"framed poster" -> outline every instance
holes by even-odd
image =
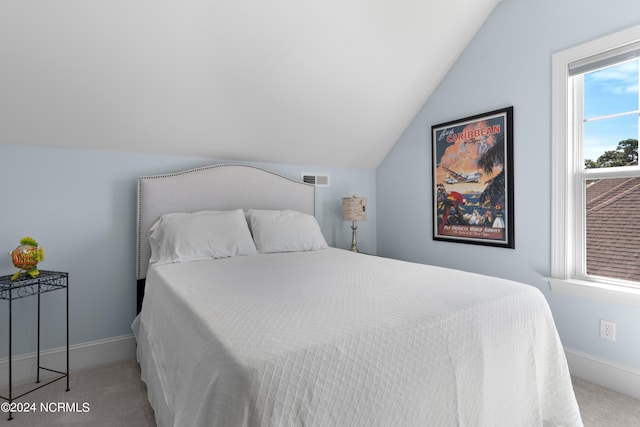
[[[432,126],[433,216],[433,239],[446,241],[514,248],[513,155],[513,106],[498,110]]]

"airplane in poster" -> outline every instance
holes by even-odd
[[[471,174],[459,173],[455,172],[448,168],[443,166],[443,167],[448,173],[445,181],[447,184],[466,183],[478,183],[480,178],[482,177],[482,173],[478,172],[470,173]]]

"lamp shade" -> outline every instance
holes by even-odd
[[[355,195],[352,197],[342,197],[342,204],[343,210],[342,219],[345,221],[366,221],[366,203],[367,199],[364,197],[356,197]]]

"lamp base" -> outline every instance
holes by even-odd
[[[357,249],[356,234],[357,226],[355,225],[355,221],[352,221],[352,227],[351,225],[352,233],[352,239],[351,246],[350,250],[353,252],[359,252],[358,247]]]

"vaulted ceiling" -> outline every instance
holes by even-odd
[[[66,0],[7,0],[0,3],[0,143],[131,151],[216,158],[370,169],[376,168],[500,0],[269,0],[124,0],[106,1]]]

